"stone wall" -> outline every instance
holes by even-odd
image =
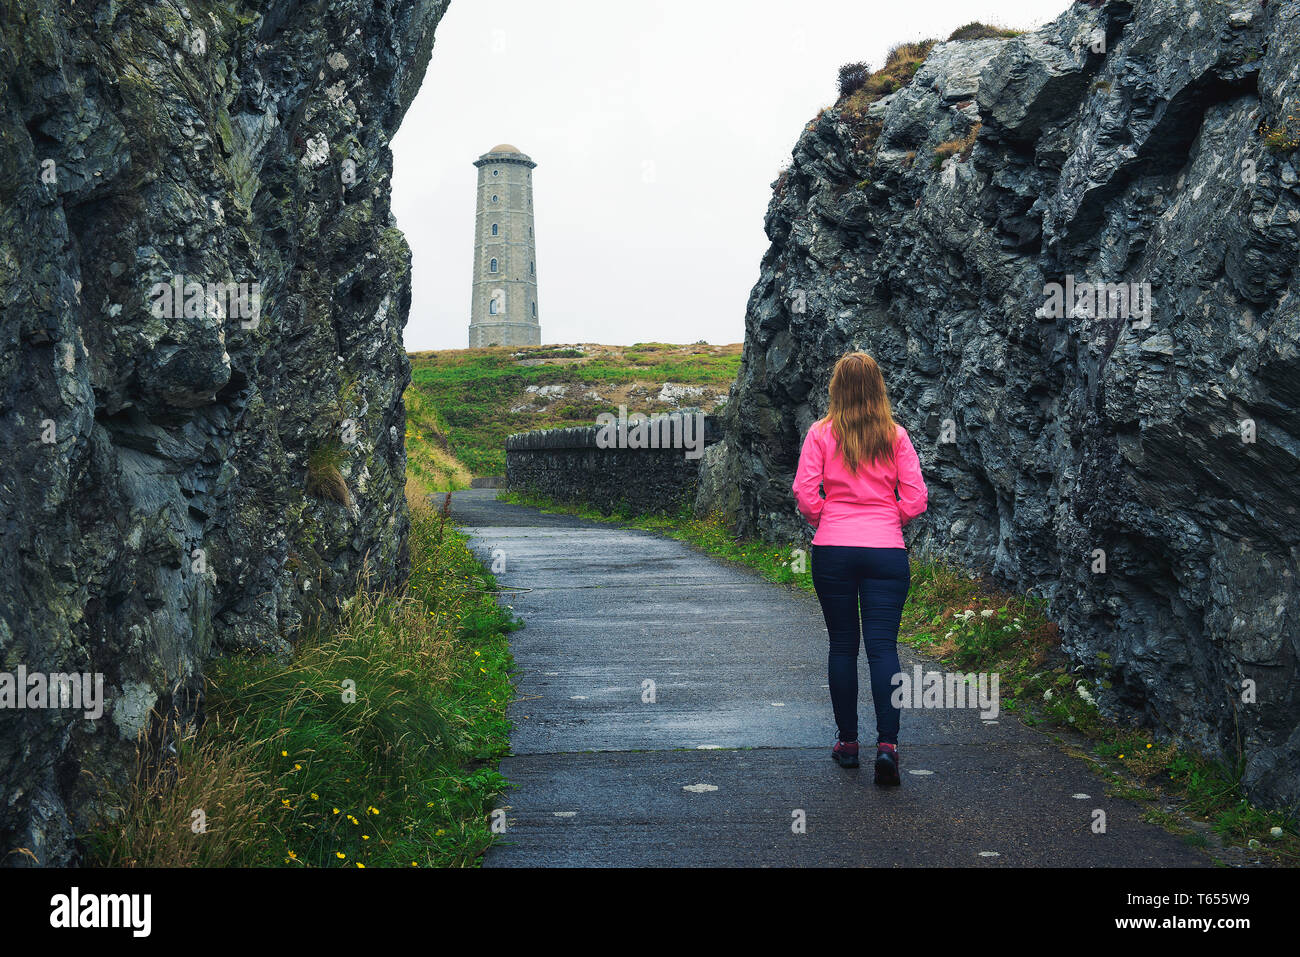
[[[539,495],[562,502],[591,505],[607,513],[625,505],[638,512],[676,513],[684,503],[692,503],[696,496],[701,458],[687,458],[682,448],[638,449],[597,447],[598,426],[522,432],[508,437],[506,487],[511,491]],[[703,416],[705,447],[721,438],[717,422],[713,416]]]

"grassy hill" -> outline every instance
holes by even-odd
[[[597,414],[626,406],[629,412],[649,413],[691,406],[710,412],[722,404],[739,368],[741,345],[639,343],[628,347],[590,344],[482,348],[411,353],[412,381],[406,392],[408,472],[429,489],[466,488],[472,476],[501,475],[505,470],[504,440],[511,432],[594,424]]]

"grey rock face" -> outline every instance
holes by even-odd
[[[0,710],[0,853],[6,863],[67,863],[96,784],[123,780],[141,736],[161,748],[201,711],[202,665],[211,654],[234,650],[283,651],[311,618],[330,615],[367,563],[374,587],[399,581],[407,567],[403,390],[410,376],[401,338],[409,304],[409,251],[389,212],[390,140],[422,79],[445,1],[219,4],[145,2],[53,4],[16,0],[0,25],[0,504],[0,671],[99,672],[105,676],[106,714],[96,722],[64,709]],[[225,283],[243,284],[244,300],[226,295]],[[174,282],[183,295],[169,303],[161,290]]]
[[[1052,24],[1023,37],[941,44],[907,86],[869,107],[883,125],[869,149],[842,106],[825,111],[800,137],[766,215],[771,244],[748,306],[743,366],[725,413],[726,440],[705,463],[736,481],[734,512],[741,531],[786,539],[807,534],[789,493],[802,434],[823,413],[831,364],[845,350],[864,348],[881,360],[900,422],[913,433],[931,491],[930,510],[908,532],[911,545],[1045,596],[1082,674],[1111,684],[1097,695],[1103,709],[1217,756],[1244,759],[1246,784],[1267,804],[1300,799],[1300,604],[1296,475],[1300,457],[1299,152],[1268,147],[1259,129],[1300,111],[1300,2],[1110,2],[1075,5]],[[1107,301],[1098,309],[1053,313],[1048,285],[1081,282],[1150,285],[1151,315]],[[980,122],[972,153],[932,162],[936,145],[965,136]],[[733,483],[704,476],[697,505],[702,510],[720,505],[717,490]]]

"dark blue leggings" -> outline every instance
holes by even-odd
[[[865,645],[871,677],[872,695],[876,713],[878,742],[897,743],[901,712],[891,704],[894,676],[900,672],[897,639],[902,611],[910,585],[910,568],[906,549],[812,545],[812,578],[825,618],[829,636],[828,683],[840,740],[856,741],[858,733],[857,697],[858,689],[857,655],[860,640]],[[859,605],[861,609],[861,627],[859,631]]]

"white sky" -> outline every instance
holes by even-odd
[[[544,342],[740,342],[746,303],[768,241],[762,229],[771,186],[806,122],[835,99],[838,66],[861,59],[878,68],[890,46],[902,41],[947,34],[972,20],[1022,28],[1039,26],[1070,6],[1068,0],[781,0],[453,0],[440,26],[426,79],[394,141],[393,208],[413,250],[413,302],[405,339],[408,350],[465,348],[470,304],[476,171],[471,162],[499,142],[512,143],[538,163],[534,176],[539,314]]]

